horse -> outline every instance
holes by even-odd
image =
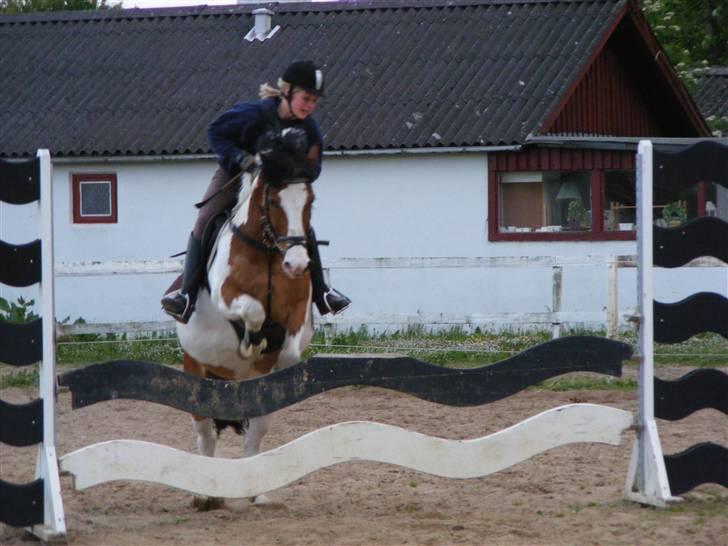
[[[312,289],[307,248],[312,204],[314,195],[311,185],[306,179],[293,179],[276,182],[266,180],[264,168],[252,174],[243,174],[237,204],[217,235],[215,247],[207,263],[207,285],[200,288],[195,309],[187,324],[177,323],[177,332],[183,351],[183,370],[198,377],[228,380],[253,379],[299,362],[313,335],[312,306]],[[243,457],[251,457],[259,452],[262,439],[270,427],[271,415],[266,415],[235,424],[236,431],[243,434]],[[193,415],[199,455],[214,457],[217,436],[229,422],[215,421],[211,418]],[[200,509],[215,508],[222,504],[222,499],[196,499],[193,503]],[[265,502],[265,496],[260,496],[252,502]]]

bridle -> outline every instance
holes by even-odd
[[[264,181],[264,193],[263,204],[259,206],[261,216],[260,220],[262,235],[261,240],[254,239],[244,233],[231,221],[229,224],[234,235],[240,240],[251,246],[255,249],[269,257],[269,262],[272,262],[272,258],[277,254],[285,254],[287,251],[296,246],[302,246],[307,247],[309,238],[305,235],[300,236],[278,235],[273,225],[270,220],[270,198],[271,184]],[[275,189],[283,189],[288,186],[294,184],[306,184],[310,186],[309,181],[302,179],[294,179]]]

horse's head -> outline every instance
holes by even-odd
[[[301,176],[297,166],[306,161],[305,152],[307,145],[305,133],[297,129],[287,129],[280,135],[271,134],[262,137],[259,143],[259,153],[264,167],[252,176],[246,174],[238,198],[238,209],[234,216],[232,227],[238,238],[264,253],[279,253],[283,256],[282,269],[291,278],[301,277],[308,268],[310,259],[307,250],[311,211],[314,195],[309,179]],[[287,163],[290,168],[282,169],[279,165]]]
[[[296,278],[302,276],[308,268],[310,259],[307,250],[307,238],[310,226],[311,209],[314,198],[314,194],[310,183],[294,181],[289,183],[275,185],[264,183],[263,214],[263,237],[267,245],[273,245],[283,254],[282,269],[290,278]]]

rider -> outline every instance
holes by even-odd
[[[188,241],[183,274],[173,282],[161,301],[163,310],[180,322],[186,323],[194,309],[197,292],[204,276],[203,251],[201,241],[204,230],[209,220],[235,206],[240,188],[242,173],[255,171],[259,166],[257,156],[258,144],[272,133],[279,134],[285,128],[301,128],[308,138],[307,162],[295,166],[289,156],[266,157],[262,171],[276,172],[277,176],[290,176],[295,171],[297,177],[303,177],[312,182],[319,176],[321,169],[322,139],[318,124],[311,116],[324,89],[322,72],[311,61],[298,61],[290,64],[278,82],[278,89],[267,84],[260,85],[260,101],[238,103],[211,123],[208,132],[210,146],[218,156],[219,165],[203,198],[195,225]],[[347,308],[351,302],[347,297],[325,284],[320,258],[313,229],[308,234],[308,250],[314,302],[321,314],[331,313],[336,314]]]

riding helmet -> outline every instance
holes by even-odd
[[[309,92],[320,96],[323,95],[324,87],[323,72],[311,61],[296,61],[287,67],[281,79],[288,83],[293,87],[297,87]]]

